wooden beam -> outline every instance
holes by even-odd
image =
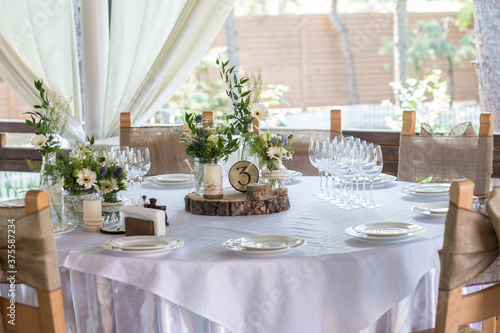
[[[203,111],[203,126],[206,127],[213,127],[214,123],[214,112],[212,111]]]
[[[128,112],[122,112],[120,115],[120,127],[123,128],[128,128],[132,127],[131,118],[131,114]]]
[[[480,116],[480,123],[479,136],[493,136],[494,122],[494,114],[492,113],[482,113]]]
[[[335,132],[342,133],[341,116],[341,110],[339,109],[332,109],[330,112],[330,119],[331,123],[330,126],[330,130]]]
[[[406,135],[408,136],[415,135],[416,114],[416,112],[407,110],[408,111],[403,111],[402,120],[403,121],[401,135]]]
[[[25,120],[17,119],[2,119],[0,122],[0,133],[34,133],[34,128],[26,124]]]
[[[301,105],[302,109],[306,109],[308,105],[308,89],[309,91],[308,82],[308,75],[309,77],[308,68],[308,38],[307,29],[308,25],[306,16],[300,16],[300,73],[301,95]]]

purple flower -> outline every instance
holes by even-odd
[[[101,167],[100,170],[100,174],[103,178],[107,173],[108,169],[105,167]]]
[[[113,173],[113,175],[117,178],[121,178],[123,176],[124,172],[123,168],[120,167],[116,169]]]
[[[272,143],[277,144],[278,140],[277,137],[273,137],[271,140]]]
[[[204,138],[205,136],[205,130],[203,128],[199,128],[197,131],[197,134],[199,138]]]
[[[199,151],[201,147],[201,145],[200,141],[196,140],[194,140],[192,144],[192,146],[195,151]]]
[[[196,117],[195,115],[194,121],[197,123],[202,123],[203,121],[203,115],[197,115]]]

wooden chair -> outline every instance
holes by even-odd
[[[432,333],[479,332],[468,327],[462,327],[462,325],[483,321],[483,331],[491,333],[498,332],[499,326],[495,316],[500,315],[500,283],[473,293],[462,295],[462,289],[465,285],[476,284],[464,281],[454,288],[448,288],[448,284],[442,282],[448,278],[444,275],[459,275],[468,269],[461,267],[462,271],[456,270],[445,272],[442,267],[454,267],[449,265],[450,257],[440,253],[442,270],[441,272],[435,329],[420,331],[420,333]],[[491,243],[495,244],[495,232],[490,229],[482,229],[470,227],[473,224],[490,224],[489,228],[493,228],[486,217],[481,214],[472,212],[475,216],[474,220],[462,221],[458,223],[456,218],[450,217],[450,212],[452,208],[452,203],[455,207],[469,211],[472,209],[473,183],[469,180],[460,180],[452,183],[450,190],[450,210],[447,217],[445,228],[445,238],[443,247],[449,242],[455,242],[454,238],[458,231],[457,225],[469,224],[469,230],[468,236],[472,238],[476,237],[480,239],[485,230],[490,230],[493,234],[493,239]],[[486,261],[486,268],[478,274],[472,277],[472,282],[489,269],[500,269],[498,258],[487,266],[490,261]],[[455,248],[452,254],[463,255],[467,250],[463,249],[461,244],[455,243]],[[493,246],[493,256],[498,255]],[[483,279],[480,283],[488,283]],[[477,260],[486,260],[481,257]]]
[[[342,134],[341,119],[341,110],[330,110],[330,130],[306,129],[273,128],[270,128],[272,133],[279,134],[293,135],[295,139],[292,145],[292,151],[294,151],[292,160],[286,160],[282,163],[290,170],[298,171],[307,176],[318,176],[318,170],[312,166],[309,160],[309,143],[311,137],[328,137],[332,138]],[[258,122],[254,123],[254,131],[256,124],[258,127]]]
[[[148,126],[132,127],[131,113],[121,113],[120,118],[120,145],[132,147],[148,147],[150,151],[151,167],[147,175],[155,175],[171,173],[190,173],[190,170],[184,159],[192,160],[185,152],[185,145],[180,140],[180,136],[176,129],[180,129],[181,125],[152,125]],[[213,124],[213,111],[205,111],[202,118],[207,121],[206,124]]]
[[[0,302],[3,325],[0,331],[6,330],[11,332],[40,333],[66,332],[65,320],[63,304],[53,229],[49,211],[49,199],[47,193],[40,191],[29,191],[26,196],[25,203],[25,208],[0,208],[0,245],[2,272],[7,277],[15,275],[16,281],[24,283],[36,289],[38,298],[38,307],[21,304],[16,299],[15,308],[15,325],[13,325],[9,316],[11,302],[7,294],[0,298]],[[9,245],[15,244],[14,262],[7,262]],[[15,226],[15,234],[9,231],[14,229],[11,225]],[[8,242],[9,239],[15,239],[15,243]],[[16,220],[11,224],[8,219]],[[9,264],[14,264],[13,268]]]
[[[447,136],[430,134],[426,135],[415,136],[415,127],[416,115],[415,111],[403,111],[403,124],[400,139],[398,173],[398,180],[413,182],[448,182],[466,178],[472,180],[475,184],[475,196],[487,195],[489,191],[490,178],[493,171],[493,114],[480,114],[480,132],[477,136],[471,127],[464,126],[465,131],[464,135],[451,135]]]

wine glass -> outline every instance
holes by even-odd
[[[382,206],[373,202],[373,182],[374,178],[378,176],[381,172],[383,168],[383,162],[382,151],[380,145],[374,145],[370,144],[368,146],[366,158],[361,164],[360,169],[361,173],[369,179],[370,183],[370,202],[364,206],[368,208],[374,208]]]
[[[340,159],[337,165],[337,169],[341,177],[345,180],[346,184],[346,188],[347,196],[346,194],[347,203],[342,208],[348,210],[359,208],[358,206],[354,205],[353,206],[351,193],[352,189],[352,180],[355,176],[357,172],[357,168],[356,151],[353,142],[346,141],[345,146],[341,148],[340,155]]]
[[[143,176],[150,170],[151,164],[150,153],[148,147],[133,147],[131,150],[131,167],[133,174],[134,178],[132,179],[139,178],[140,187],[142,190],[142,184]]]
[[[310,139],[309,148],[308,150],[310,163],[316,168],[318,169],[320,180],[320,187],[319,191],[314,194],[321,197],[324,193],[323,185],[323,181],[322,174],[323,176],[323,171],[321,168],[321,148],[320,143],[321,139],[312,137]]]

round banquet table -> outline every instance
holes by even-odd
[[[132,257],[107,251],[99,247],[102,242],[117,236],[84,232],[80,229],[56,237],[68,328],[70,332],[378,332],[403,332],[431,327],[434,319],[439,268],[438,250],[442,244],[444,218],[429,218],[411,213],[411,207],[424,202],[447,200],[447,196],[439,200],[409,196],[402,193],[400,189],[410,183],[396,182],[375,186],[374,199],[383,206],[375,209],[342,210],[312,195],[318,190],[318,177],[301,177],[288,185],[291,207],[288,211],[269,215],[224,217],[194,215],[184,210],[184,196],[193,190],[188,186],[144,182],[141,194],[158,199],[158,204],[166,205],[170,224],[165,235],[185,240],[184,246],[155,256]],[[249,256],[224,249],[220,244],[226,240],[251,235],[285,235],[303,238],[308,245],[276,256]],[[416,223],[428,229],[425,233],[402,242],[369,242],[354,238],[343,232],[347,227],[374,222],[405,222]]]

